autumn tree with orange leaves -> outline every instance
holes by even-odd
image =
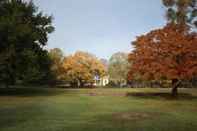
[[[130,81],[136,74],[140,75],[144,79],[152,80],[156,80],[163,79],[172,80],[172,95],[177,95],[178,92],[177,89],[181,80],[187,80],[192,78],[197,75],[197,37],[196,33],[186,33],[179,25],[173,24],[169,24],[162,29],[154,30],[147,34],[142,36],[138,37],[136,41],[133,42],[134,47],[134,51],[129,55],[129,61],[132,62],[132,66],[128,75]]]
[[[71,55],[65,58],[63,62],[63,65],[65,80],[69,81],[71,84],[77,86],[82,87],[87,83],[92,84],[94,81],[95,76],[99,77],[103,77],[101,76],[105,75],[105,68],[101,61],[99,60],[93,55],[86,52],[77,51],[74,55]]]
[[[143,79],[153,80],[157,80],[164,79],[172,81],[172,95],[176,96],[178,93],[178,88],[182,80],[189,80],[196,76],[197,76],[197,33],[195,32],[197,25],[196,19],[197,13],[196,5],[197,1],[195,0],[162,0],[163,4],[166,8],[166,16],[168,23],[164,28],[154,30],[145,35],[138,37],[136,41],[133,42],[134,48],[133,52],[129,53],[129,60],[132,65],[128,74],[128,79],[133,80],[135,76],[139,76]],[[195,31],[192,33],[191,31]]]

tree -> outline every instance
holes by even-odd
[[[197,18],[196,20],[197,14],[197,1],[195,0],[163,0],[163,3],[164,5],[167,9],[166,13],[166,17],[170,24],[171,23],[182,25],[184,25],[186,24],[192,28],[196,28],[197,26]]]
[[[79,51],[72,55],[71,55],[65,58],[63,64],[64,71],[66,80],[71,82],[71,83],[79,86],[82,87],[87,83],[93,83],[94,81],[95,76],[102,77],[105,73],[105,69],[102,63],[94,56],[88,53]]]
[[[110,80],[113,82],[118,83],[118,85],[122,86],[120,85],[124,83],[127,81],[127,76],[129,68],[128,58],[128,54],[120,52],[113,54],[110,59],[109,62],[108,71],[110,76]]]
[[[99,60],[102,61],[100,62],[104,65],[106,72],[108,68],[108,60],[103,58]]]
[[[38,12],[38,8],[34,5],[32,1],[30,2],[26,2],[23,0],[1,0],[0,3],[0,74],[1,72],[0,79],[7,85],[14,85],[17,80],[23,80],[28,81],[27,78],[32,79],[28,77],[40,78],[44,79],[46,72],[46,69],[50,69],[47,67],[43,67],[43,65],[48,66],[51,64],[44,64],[49,60],[48,53],[43,48],[46,44],[48,40],[48,34],[52,32],[55,29],[52,25],[52,17],[45,15],[44,16],[42,12]],[[43,63],[41,60],[46,61]]]
[[[50,70],[51,64],[52,64],[47,50],[40,50],[40,51],[36,53],[30,50],[25,50],[21,56],[19,58],[21,59],[16,61],[19,63],[20,63],[21,66],[15,69],[17,73],[16,78],[17,80],[21,80],[23,83],[28,84],[45,84],[49,82],[53,77]]]
[[[197,33],[186,33],[179,28],[179,25],[175,24],[169,24],[162,29],[154,30],[145,35],[138,37],[136,41],[133,42],[134,47],[134,51],[129,55],[129,61],[133,63],[129,73],[130,81],[135,74],[140,74],[143,78],[148,80],[153,79],[155,80],[162,79],[172,80],[172,94],[177,96],[177,89],[181,80],[187,80],[192,78],[197,75]]]
[[[50,58],[52,62],[51,70],[54,75],[57,81],[58,80],[62,80],[64,76],[63,69],[63,63],[64,55],[62,50],[58,48],[53,48],[55,49],[51,49],[49,53]]]

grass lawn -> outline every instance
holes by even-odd
[[[170,89],[148,89],[150,88],[142,89],[105,89],[101,88],[95,89],[40,89],[38,88],[34,89],[31,88],[27,89],[0,89],[0,131],[197,131],[197,89],[178,89],[182,94],[178,99],[174,99],[169,96]]]

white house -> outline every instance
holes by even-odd
[[[94,82],[94,86],[106,86],[109,82],[109,76],[105,76],[103,77],[99,78],[101,77],[95,77]]]

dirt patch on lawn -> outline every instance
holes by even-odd
[[[93,96],[124,96],[128,95],[125,93],[121,93],[115,92],[117,93],[111,92],[105,92],[107,93],[101,92],[90,92],[86,95]]]
[[[118,120],[126,120],[127,121],[128,120],[133,121],[142,120],[151,119],[154,117],[152,116],[156,116],[152,113],[138,112],[125,112],[121,113],[116,113],[112,115],[113,119]]]

